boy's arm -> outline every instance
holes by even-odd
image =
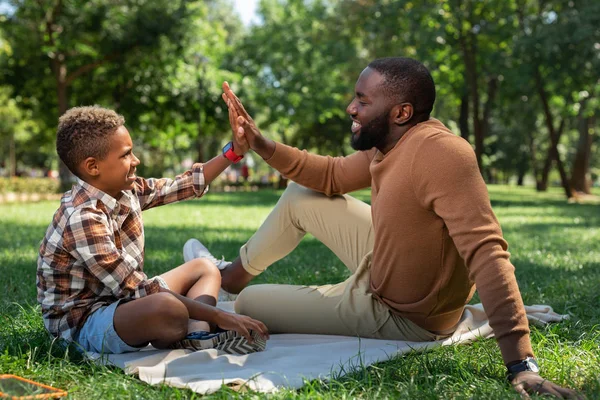
[[[197,163],[189,170],[178,176],[174,179],[165,178],[159,179],[149,178],[151,179],[138,178],[135,191],[139,199],[142,210],[148,209],[153,207],[183,200],[193,197],[200,197],[206,193],[208,189],[208,185],[226,169],[232,162],[222,154],[215,157],[203,164]],[[233,133],[232,138],[234,154],[242,156],[248,151],[249,147],[243,133],[237,131],[237,124],[230,112],[230,122],[232,126]]]
[[[63,234],[63,244],[65,248],[75,259],[84,264],[85,269],[101,282],[116,298],[140,298],[160,291],[160,279],[149,279],[139,268],[138,261],[125,251],[116,247],[112,232],[109,228],[110,221],[102,211],[95,209],[82,209],[72,214]]]

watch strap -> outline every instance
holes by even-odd
[[[223,151],[223,155],[230,161],[234,163],[236,163],[240,161],[245,156],[241,155],[241,156],[236,154],[233,149],[234,149],[233,144],[231,141],[224,146]]]
[[[507,380],[512,381],[517,374],[526,371],[530,371],[535,373],[539,373],[539,367],[534,357],[527,357],[526,359],[511,363],[507,365]]]

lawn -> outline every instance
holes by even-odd
[[[583,391],[589,399],[600,397],[600,204],[567,204],[558,189],[539,195],[529,188],[489,186],[492,202],[509,245],[525,304],[550,304],[557,312],[572,314],[571,320],[541,328],[532,328],[532,343],[545,378]],[[45,332],[36,299],[35,278],[37,249],[58,203],[44,202],[32,204],[0,204],[0,284],[4,289],[0,298],[0,373],[15,374],[68,390],[73,399],[172,398],[199,398],[193,392],[162,386],[152,387],[116,369],[92,365],[52,345]],[[472,345],[440,348],[425,354],[411,354],[363,369],[351,375],[328,381],[312,381],[298,391],[285,391],[268,397],[279,398],[510,398],[518,398],[505,381],[505,372],[495,340],[480,340]],[[150,210],[144,213],[146,232],[146,272],[152,277],[182,263],[181,245],[190,237],[202,238],[216,256],[235,257],[239,248],[256,229],[277,201],[279,192],[262,191],[255,193],[210,193],[203,199]],[[321,284],[342,281],[347,275],[345,268],[330,251],[311,237],[307,237],[291,255],[274,265],[257,279],[256,283]],[[207,398],[260,398],[265,396],[224,389]],[[368,201],[369,191],[361,191],[355,196]]]

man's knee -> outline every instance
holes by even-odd
[[[239,314],[251,316],[253,313],[253,305],[260,305],[261,303],[260,299],[263,285],[253,285],[245,288],[239,293],[234,304],[234,309],[237,314]]]
[[[281,197],[279,202],[283,202],[287,207],[298,208],[314,206],[313,202],[316,200],[327,199],[326,195],[300,185],[294,182],[290,182]]]

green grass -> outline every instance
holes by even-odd
[[[600,204],[566,204],[559,189],[538,195],[532,189],[501,186],[489,186],[492,202],[507,238],[525,304],[550,304],[557,312],[572,314],[571,320],[543,328],[532,328],[533,346],[546,378],[581,391],[589,398],[600,398],[600,232]],[[56,346],[46,336],[36,299],[35,278],[37,248],[57,204],[53,201],[34,204],[0,205],[0,318],[0,373],[15,374],[68,390],[71,399],[167,398],[200,398],[190,391],[161,386],[149,386],[117,369],[95,366]],[[269,396],[253,393],[239,394],[225,388],[209,398],[331,398],[481,398],[485,399],[518,398],[506,382],[499,350],[493,339],[480,341],[468,346],[450,346],[422,354],[409,354],[330,381],[310,381],[299,391],[286,391]],[[181,246],[190,237],[200,237],[217,256],[235,257],[239,248],[256,229],[277,201],[279,193],[266,191],[255,193],[212,193],[203,199],[155,209],[144,213],[146,229],[146,272],[151,276],[182,264]],[[341,281],[348,275],[344,266],[332,253],[313,238],[307,237],[292,254],[269,269],[257,279],[257,283],[323,284]],[[369,201],[369,191],[356,193],[359,198]]]

